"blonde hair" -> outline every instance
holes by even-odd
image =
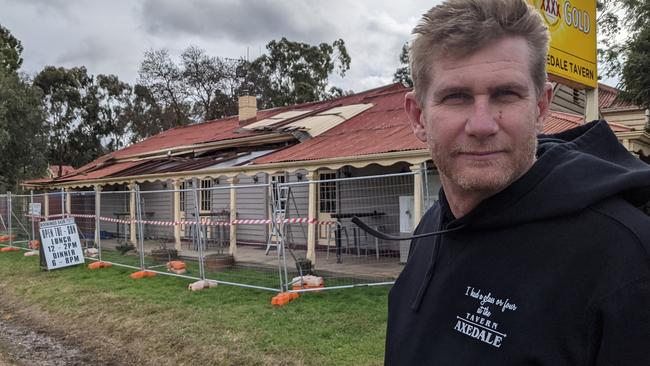
[[[409,55],[412,81],[417,99],[423,105],[431,76],[431,66],[436,56],[441,55],[459,57],[470,55],[494,41],[510,36],[520,36],[526,39],[530,52],[530,70],[537,94],[541,93],[546,79],[546,61],[549,39],[548,29],[540,14],[524,0],[448,0],[425,13],[413,32],[416,36],[410,47]]]

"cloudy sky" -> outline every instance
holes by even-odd
[[[123,80],[132,84],[136,81],[138,68],[146,49],[168,48],[175,58],[190,44],[204,49],[212,56],[236,58],[248,56],[252,59],[258,56],[268,42],[282,37],[311,44],[330,43],[339,38],[344,40],[352,60],[351,67],[344,79],[334,78],[330,82],[346,90],[360,91],[392,82],[392,75],[399,64],[398,58],[403,43],[411,38],[410,32],[422,14],[440,0],[412,0],[406,1],[384,0],[329,0],[325,1],[305,0],[142,0],[138,1],[120,0],[91,1],[73,0],[0,0],[0,23],[11,31],[23,44],[23,71],[34,75],[46,65],[70,67],[85,65],[91,74],[116,74]]]

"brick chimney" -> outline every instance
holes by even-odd
[[[254,120],[256,117],[257,111],[256,96],[244,95],[239,97],[238,101],[239,109],[239,124],[242,125],[242,122]]]

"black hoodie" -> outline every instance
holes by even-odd
[[[440,202],[426,213],[415,232],[420,233],[456,228],[454,232],[414,240],[411,244],[410,258],[390,293],[385,363],[389,365],[554,365],[650,365],[650,219],[636,207],[650,201],[650,167],[626,151],[604,121],[597,121],[557,135],[541,136],[537,161],[529,171],[503,191],[485,200],[460,220],[453,217],[441,189]]]

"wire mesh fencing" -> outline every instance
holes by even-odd
[[[194,179],[175,184],[161,181],[136,185],[108,185],[99,190],[73,190],[25,195],[0,195],[0,235],[14,235],[12,240],[26,249],[29,239],[38,238],[38,221],[69,217],[75,218],[85,255],[88,259],[108,262],[138,271],[146,271],[271,291],[303,291],[392,284],[401,271],[408,256],[409,240],[393,241],[379,239],[351,223],[352,217],[357,217],[374,230],[393,236],[409,236],[418,220],[418,215],[436,200],[440,182],[436,170],[423,171],[356,177],[341,177],[333,173],[313,174],[311,180],[303,179],[306,174],[241,176],[234,178]],[[318,280],[315,286],[305,286],[307,275]],[[175,268],[172,262],[183,262],[183,268]],[[40,211],[35,215],[31,210],[38,206]]]
[[[11,193],[7,193],[7,194],[0,196],[0,246],[5,247],[12,247],[15,238],[15,234],[12,229],[12,200]]]
[[[34,226],[36,223],[32,218],[30,212],[30,203],[32,203],[32,196],[28,195],[10,195],[10,213],[9,218],[10,236],[9,241],[12,246],[24,249],[28,249],[29,242],[34,238]]]
[[[81,191],[71,191],[66,194],[67,205],[66,209],[66,217],[74,217],[82,247],[86,248],[90,248],[94,247],[96,222],[95,209],[95,194],[94,190],[85,190]]]
[[[86,255],[91,258],[109,262],[119,265],[130,266],[136,268],[140,267],[136,252],[135,211],[132,207],[132,203],[135,199],[135,191],[124,185],[105,186],[101,191],[94,192],[95,199],[94,214],[95,227],[99,229],[94,234],[94,248],[88,248],[97,250],[87,250]]]
[[[200,240],[206,250],[203,255],[205,264],[206,276],[221,282],[243,284],[247,286],[267,290],[278,291],[283,287],[278,264],[279,259],[275,252],[270,250],[272,245],[269,241],[269,227],[270,223],[268,207],[269,201],[269,184],[264,179],[241,176],[232,181],[213,180],[211,187],[203,181],[196,192],[195,216],[199,215],[200,219],[197,225]]]
[[[300,242],[291,241],[291,231],[287,230],[287,251],[288,255],[286,268],[289,288],[299,291],[305,290],[300,285],[300,276],[309,273],[323,279],[324,289],[369,285],[392,284],[401,271],[405,258],[407,241],[386,241],[370,235],[351,222],[352,217],[358,217],[373,229],[392,235],[401,235],[411,232],[414,201],[414,172],[388,175],[342,178],[336,178],[336,175],[319,175],[321,179],[314,181],[287,183],[281,185],[280,190],[285,190],[290,202],[296,202],[296,209],[287,211],[287,221],[292,222],[307,217],[309,225],[313,225],[314,242],[310,243],[302,237]],[[315,217],[308,217],[309,201],[305,199],[311,186],[312,191],[316,192]]]
[[[146,184],[127,191],[125,187],[114,187],[95,194],[100,202],[94,206],[99,208],[96,258],[111,263],[140,270],[180,276],[192,279],[207,279],[217,282],[274,291],[281,289],[277,258],[266,253],[268,223],[266,207],[268,184],[219,184],[217,180],[210,180],[210,185],[203,180],[186,181],[178,190],[165,183]],[[185,262],[181,271],[170,267],[178,260]],[[73,208],[73,216],[85,216]]]

